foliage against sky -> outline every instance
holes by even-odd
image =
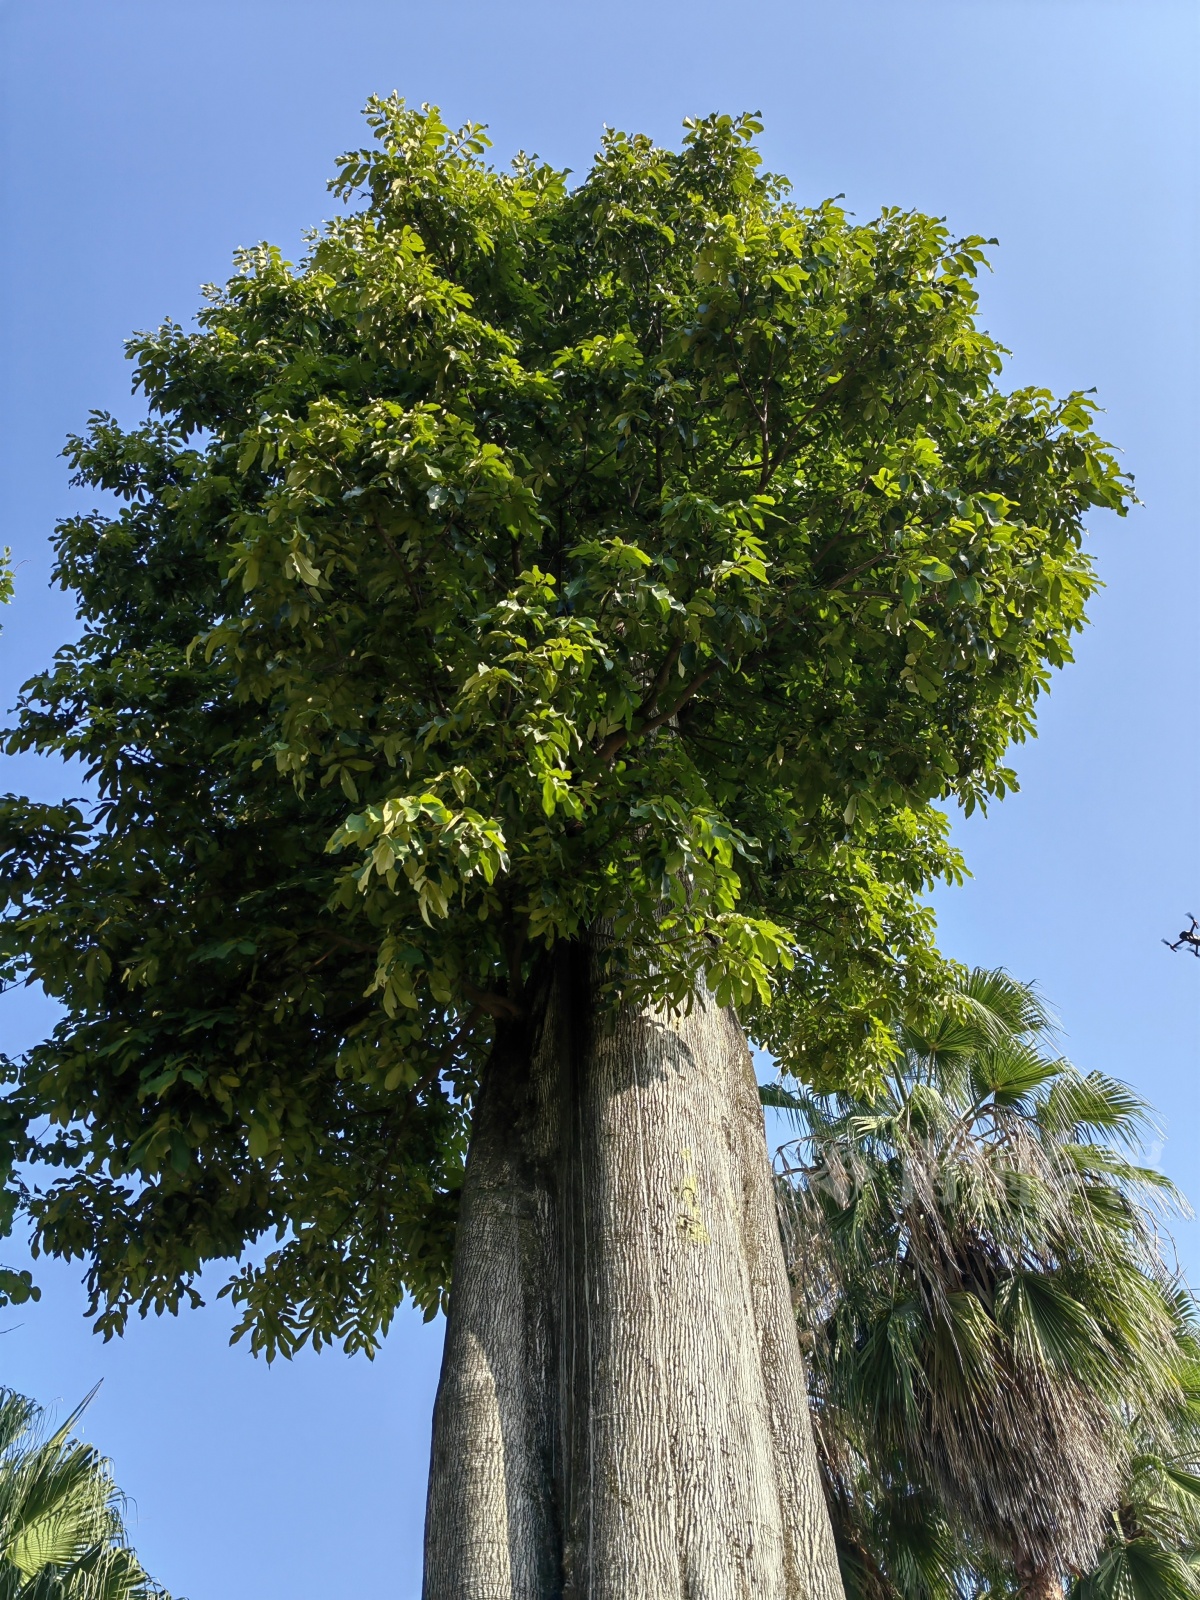
[[[317,235],[298,269],[267,246],[247,253],[189,332],[172,323],[130,345],[152,420],[131,431],[100,415],[68,451],[79,478],[120,503],[59,528],[58,577],[78,598],[85,632],[27,692],[11,746],[80,756],[100,794],[96,808],[6,803],[2,839],[10,970],[37,978],[66,1007],[63,1022],[21,1069],[23,1104],[52,1120],[40,1153],[63,1170],[33,1205],[42,1248],[88,1259],[102,1327],[117,1329],[131,1306],[176,1305],[201,1264],[274,1230],[280,1247],[232,1286],[256,1345],[287,1351],[308,1337],[370,1347],[405,1291],[432,1312],[444,1291],[472,1089],[496,1020],[518,1008],[530,970],[549,945],[604,918],[615,928],[614,992],[681,1003],[702,969],[786,1068],[811,1081],[867,1080],[890,1057],[894,1006],[939,967],[922,891],[959,868],[934,801],[1004,794],[1006,745],[1026,733],[1050,668],[1066,660],[1093,582],[1080,539],[1088,507],[1123,508],[1130,492],[1081,397],[1000,389],[1001,351],[973,322],[982,240],[954,241],[937,220],[894,211],[859,226],[832,204],[806,210],[758,166],[752,117],[689,123],[681,152],[612,132],[583,183],[523,157],[505,174],[484,165],[484,137],[389,100],[369,107],[376,145],[342,159],[334,191],[358,207]]]
[[[920,1025],[900,1029],[902,1051],[877,1095],[789,1096],[802,1131],[793,1149],[790,1248],[804,1326],[811,1346],[814,1408],[822,1465],[848,1592],[856,1600],[924,1600],[980,1592],[1059,1592],[1068,1575],[1092,1574],[1084,1588],[1090,1598],[1177,1600],[1198,1592],[1182,1557],[1195,1549],[1200,1483],[1196,1475],[1197,1320],[1195,1304],[1164,1254],[1161,1211],[1179,1202],[1167,1178],[1137,1160],[1150,1126],[1146,1107],[1126,1085],[1096,1072],[1083,1074],[1057,1052],[1052,1022],[1037,992],[1002,973],[977,970],[962,976]],[[1138,1573],[1174,1581],[1159,1591],[1138,1586]]]
[[[57,1429],[48,1429],[41,1409],[33,1402],[9,1390],[0,1390],[0,1593],[4,1600],[170,1600],[145,1572],[129,1544],[123,1517],[123,1504],[108,1462],[92,1447],[71,1436],[82,1405]]]

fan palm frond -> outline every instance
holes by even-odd
[[[92,1448],[72,1436],[72,1429],[91,1396],[56,1431],[47,1431],[41,1409],[22,1395],[0,1389],[0,1600],[170,1600],[149,1578],[128,1545],[123,1518],[123,1502],[113,1480],[110,1464]]]
[[[888,1582],[897,1594],[934,1593],[898,1532],[866,1562],[871,1539],[896,1528],[893,1482],[926,1508],[921,1539],[953,1543],[951,1587],[965,1595],[1009,1583],[1033,1600],[1061,1588],[1058,1574],[1093,1571],[1098,1585],[1140,1583],[1127,1600],[1167,1600],[1152,1585],[1184,1570],[1139,1548],[1116,1564],[1114,1538],[1136,1477],[1146,1519],[1121,1533],[1121,1550],[1178,1523],[1190,1462],[1165,1460],[1162,1418],[1200,1431],[1186,1375],[1199,1350],[1189,1301],[1162,1260],[1156,1215],[1180,1201],[1168,1182],[1134,1157],[1153,1125],[1146,1104],[1129,1087],[1099,1073],[1080,1074],[1055,1047],[1055,1023],[1039,993],[1000,971],[968,972],[940,1005],[898,1031],[899,1055],[889,1080],[870,1097],[779,1089],[799,1136],[784,1154],[782,1215],[800,1322],[812,1349],[812,1394],[827,1491],[856,1586]],[[1133,1415],[1156,1418],[1157,1467],[1134,1470]]]

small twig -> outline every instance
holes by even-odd
[[[436,1083],[459,1047],[473,1027],[481,1012],[481,1008],[473,1004],[471,1009],[445,1048],[427,1071],[411,1088],[405,1101],[396,1129],[397,1134],[402,1131],[421,1094]]]

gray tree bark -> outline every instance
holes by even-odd
[[[426,1535],[425,1600],[843,1600],[816,1461],[802,1362],[784,1269],[761,1113],[750,1055],[737,1018],[704,993],[686,1017],[627,1010],[598,1020],[592,1003],[593,960],[585,946],[564,946],[527,1021],[501,1032],[481,1091],[465,1178],[442,1372],[436,1404]]]

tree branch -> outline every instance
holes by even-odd
[[[472,1002],[475,1009],[498,1020],[518,1020],[523,1014],[520,1006],[505,996],[490,992],[481,991],[468,980],[459,978],[459,986]]]
[[[596,754],[605,764],[609,764],[634,737],[641,738],[653,732],[671,720],[713,676],[723,663],[714,660],[686,686],[679,697],[670,708],[643,722],[640,718],[641,708],[635,719],[635,727],[617,729],[606,738],[598,748]],[[643,702],[644,707],[652,702],[648,700]]]
[[[681,652],[683,640],[676,640],[671,645],[652,684],[634,714],[634,724],[639,724],[653,713],[659,697],[665,688]],[[620,729],[607,736],[595,752],[602,760],[608,763],[628,739],[630,730]]]
[[[891,556],[893,552],[881,552],[854,568],[837,580],[825,586],[829,590],[834,590],[851,581],[854,577],[886,560]]]

